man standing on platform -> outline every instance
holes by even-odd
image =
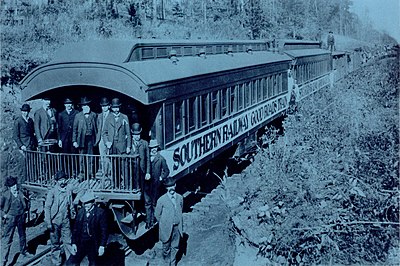
[[[55,186],[48,191],[45,203],[45,209],[44,207],[45,216],[44,220],[50,232],[51,250],[51,260],[53,264],[57,266],[62,265],[62,253],[68,252],[67,257],[69,256],[71,244],[71,237],[70,220],[75,219],[76,213],[73,205],[72,192],[67,186],[67,176],[63,171],[59,171],[54,175],[54,180],[57,182]]]
[[[33,120],[29,117],[29,113],[31,109],[29,104],[23,104],[21,108],[21,116],[16,117],[14,124],[14,139],[18,146],[21,151],[31,150],[35,150],[36,144],[34,133],[34,124]]]
[[[154,215],[154,211],[158,198],[160,188],[160,184],[168,177],[170,172],[165,159],[159,152],[159,145],[157,140],[150,140],[149,146],[150,152],[150,175],[152,176],[144,181],[144,195],[146,214],[146,229],[152,227],[156,221]]]
[[[46,151],[55,152],[55,145],[47,145],[49,146],[44,145],[46,140],[58,140],[57,133],[57,125],[55,113],[55,109],[50,107],[51,103],[50,98],[46,97],[42,99],[42,108],[37,109],[34,115],[34,125],[36,137],[41,151]]]
[[[102,136],[102,132],[104,128],[104,125],[106,120],[110,114],[110,104],[109,100],[105,97],[103,97],[100,102],[101,110],[102,108],[102,113],[97,115],[97,124],[98,132],[96,136],[96,141],[95,145],[98,145],[100,157],[100,166],[96,174],[98,176],[107,176],[111,173],[109,173],[110,169],[110,165],[109,159],[105,156],[108,154],[108,150],[105,144],[104,139]]]
[[[163,258],[167,265],[176,265],[176,255],[178,251],[180,239],[183,235],[183,218],[182,214],[183,206],[183,197],[174,190],[176,189],[175,178],[169,177],[164,180],[164,184],[167,190],[165,194],[158,199],[155,212],[155,216],[159,223],[159,238],[162,243],[163,247]]]
[[[139,159],[139,176],[134,175],[133,186],[133,192],[136,193],[144,189],[144,180],[149,180],[151,176],[150,175],[150,163],[148,142],[142,139],[141,140],[141,135],[142,129],[139,123],[134,123],[131,130],[132,136],[132,155],[138,155]]]
[[[73,103],[71,99],[67,98],[64,101],[65,110],[58,114],[58,133],[59,139],[58,144],[61,149],[62,153],[75,153],[75,152],[72,141],[73,126],[75,115],[79,112],[73,108]]]
[[[329,31],[329,35],[328,35],[327,39],[328,51],[329,49],[332,53],[335,49],[335,39],[332,31]]]
[[[128,117],[120,112],[121,103],[119,98],[113,98],[111,104],[112,115],[110,115],[106,118],[102,134],[103,139],[108,150],[110,155],[122,155],[129,154],[131,150],[131,146],[130,129]],[[117,167],[116,171],[121,171],[115,175],[119,176],[123,176],[124,181],[124,185],[121,185],[121,187],[129,188],[128,179],[128,166],[126,161],[122,160],[120,164]]]
[[[89,104],[92,102],[86,97],[82,97],[80,104],[83,110],[75,116],[73,128],[73,136],[72,138],[73,142],[73,146],[78,149],[79,154],[84,155],[84,154],[93,155],[93,150],[96,138],[97,130],[97,126],[96,121],[97,117],[95,113],[91,111]],[[92,175],[93,167],[93,158],[88,158],[86,168],[86,172],[87,176]],[[80,175],[81,179],[85,171],[85,160],[84,156],[80,156]]]

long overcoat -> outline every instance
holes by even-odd
[[[2,217],[9,212],[11,205],[11,201],[13,196],[10,190],[9,189],[3,193],[0,198],[0,205],[1,217]],[[26,210],[27,208],[25,197],[21,191],[18,191],[18,197],[21,201],[23,205],[23,209]]]
[[[73,206],[72,193],[71,189],[67,187],[66,189],[66,193],[65,194],[59,193],[57,186],[56,186],[51,189],[48,192],[46,197],[44,210],[45,214],[45,221],[49,224],[53,223],[53,220],[57,215],[61,214],[65,214],[65,212],[69,212],[70,218],[74,217],[75,215],[75,211]],[[67,209],[60,209],[60,204],[62,200],[61,195],[64,197],[67,197]]]
[[[97,133],[96,137],[95,145],[98,145],[102,137],[102,134],[103,124],[111,114],[109,111],[105,119],[103,117],[103,113],[98,114],[96,124],[97,122],[98,135]]]
[[[73,130],[72,141],[78,143],[78,147],[82,148],[85,147],[85,136],[87,128],[87,126],[84,113],[83,112],[79,112],[75,117],[74,121]],[[90,112],[88,118],[94,127],[93,137],[95,138],[97,131],[96,116],[97,116],[94,112]]]
[[[133,142],[132,143],[131,155],[139,155],[139,168],[141,172],[145,174],[150,173],[150,160],[148,143],[146,140],[140,139],[137,145],[135,146]]]
[[[52,122],[51,123],[51,118],[48,114],[44,108],[40,108],[35,112],[34,117],[34,124],[35,132],[37,140],[45,140],[51,128]],[[55,118],[55,109],[51,108],[52,116],[54,116],[54,120]],[[54,128],[55,133],[57,134],[57,128]],[[55,126],[57,126],[57,123],[55,123]]]
[[[176,199],[177,207],[175,208],[173,203],[166,193],[158,199],[155,211],[155,216],[159,223],[159,239],[163,242],[167,242],[171,235],[174,223],[174,219],[175,211],[179,221],[178,228],[179,232],[182,238],[183,232],[183,218],[182,214],[183,204],[183,197],[179,194],[175,193]]]
[[[67,137],[72,138],[73,128],[74,119],[75,117],[78,113],[78,111],[74,109],[73,108],[69,114],[66,110],[65,110],[59,113],[58,118],[58,129],[59,139],[64,143],[68,143]]]
[[[122,154],[126,152],[127,147],[131,147],[130,127],[128,118],[125,114],[119,113],[119,119],[121,119],[121,123],[116,123],[114,115],[109,115],[106,119],[102,133],[103,140],[106,144],[106,142],[111,142],[114,147],[118,152],[118,154]]]

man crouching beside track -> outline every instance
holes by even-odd
[[[87,191],[80,199],[84,207],[79,210],[76,220],[74,228],[72,232],[72,254],[65,265],[79,265],[85,256],[88,256],[89,265],[93,266],[102,264],[98,260],[98,256],[103,256],[108,238],[108,228],[106,214],[104,210],[95,205],[95,194],[91,191]]]

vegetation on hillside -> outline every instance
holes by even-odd
[[[321,92],[300,104],[298,112],[288,116],[284,123],[284,135],[257,155],[255,162],[247,170],[243,181],[247,187],[239,208],[235,210],[233,220],[240,233],[241,237],[258,247],[260,255],[265,257],[270,263],[308,265],[320,264],[324,265],[341,264],[386,264],[391,250],[399,250],[399,151],[398,98],[400,85],[399,64],[393,60],[384,60],[363,68],[345,79],[333,88]]]
[[[68,0],[31,1],[25,0],[11,1],[3,0],[4,4],[1,13],[1,38],[2,42],[1,61],[1,84],[17,84],[27,72],[34,67],[50,60],[55,49],[66,43],[90,39],[105,39],[110,38],[125,39],[140,38],[209,39],[246,39],[299,38],[323,40],[328,30],[332,30],[336,33],[373,43],[379,41],[387,42],[392,40],[388,36],[372,30],[370,25],[362,24],[358,18],[350,12],[351,0],[330,0],[326,1],[308,0],[214,0],[195,1],[191,0],[129,0],[108,0],[104,1]]]

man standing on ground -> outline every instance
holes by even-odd
[[[57,266],[62,265],[62,253],[68,252],[67,257],[69,256],[71,241],[70,219],[75,219],[76,214],[74,209],[71,190],[67,186],[67,176],[63,171],[59,171],[55,174],[54,178],[57,183],[54,187],[49,190],[46,198],[44,212],[45,210],[45,222],[50,232],[51,250],[51,260],[53,264]]]
[[[0,200],[0,205],[2,224],[2,237],[1,241],[2,257],[2,265],[6,265],[7,263],[10,250],[14,234],[16,227],[18,230],[19,237],[20,255],[25,258],[31,255],[27,253],[26,236],[25,213],[27,209],[25,198],[21,191],[19,191],[17,183],[17,179],[14,177],[9,177],[6,179],[5,186],[8,188],[6,192],[2,193]]]
[[[140,123],[134,123],[131,130],[132,136],[132,144],[131,155],[138,155],[139,159],[139,176],[134,175],[133,184],[133,192],[136,193],[144,190],[144,180],[150,180],[150,163],[148,142],[142,139],[141,140],[141,135],[142,129]]]
[[[176,265],[176,255],[178,251],[180,239],[183,235],[183,218],[182,214],[183,206],[183,197],[179,194],[175,192],[176,187],[175,178],[169,177],[164,180],[164,184],[167,190],[165,194],[158,199],[155,212],[155,216],[159,223],[159,238],[162,243],[163,247],[163,258],[165,262],[169,265]]]
[[[103,265],[98,260],[98,256],[103,256],[107,242],[108,236],[107,218],[104,210],[95,205],[95,196],[92,191],[87,191],[80,199],[84,207],[79,210],[74,228],[72,234],[72,254],[66,264],[69,265],[79,265],[85,256],[88,256],[89,265]]]

